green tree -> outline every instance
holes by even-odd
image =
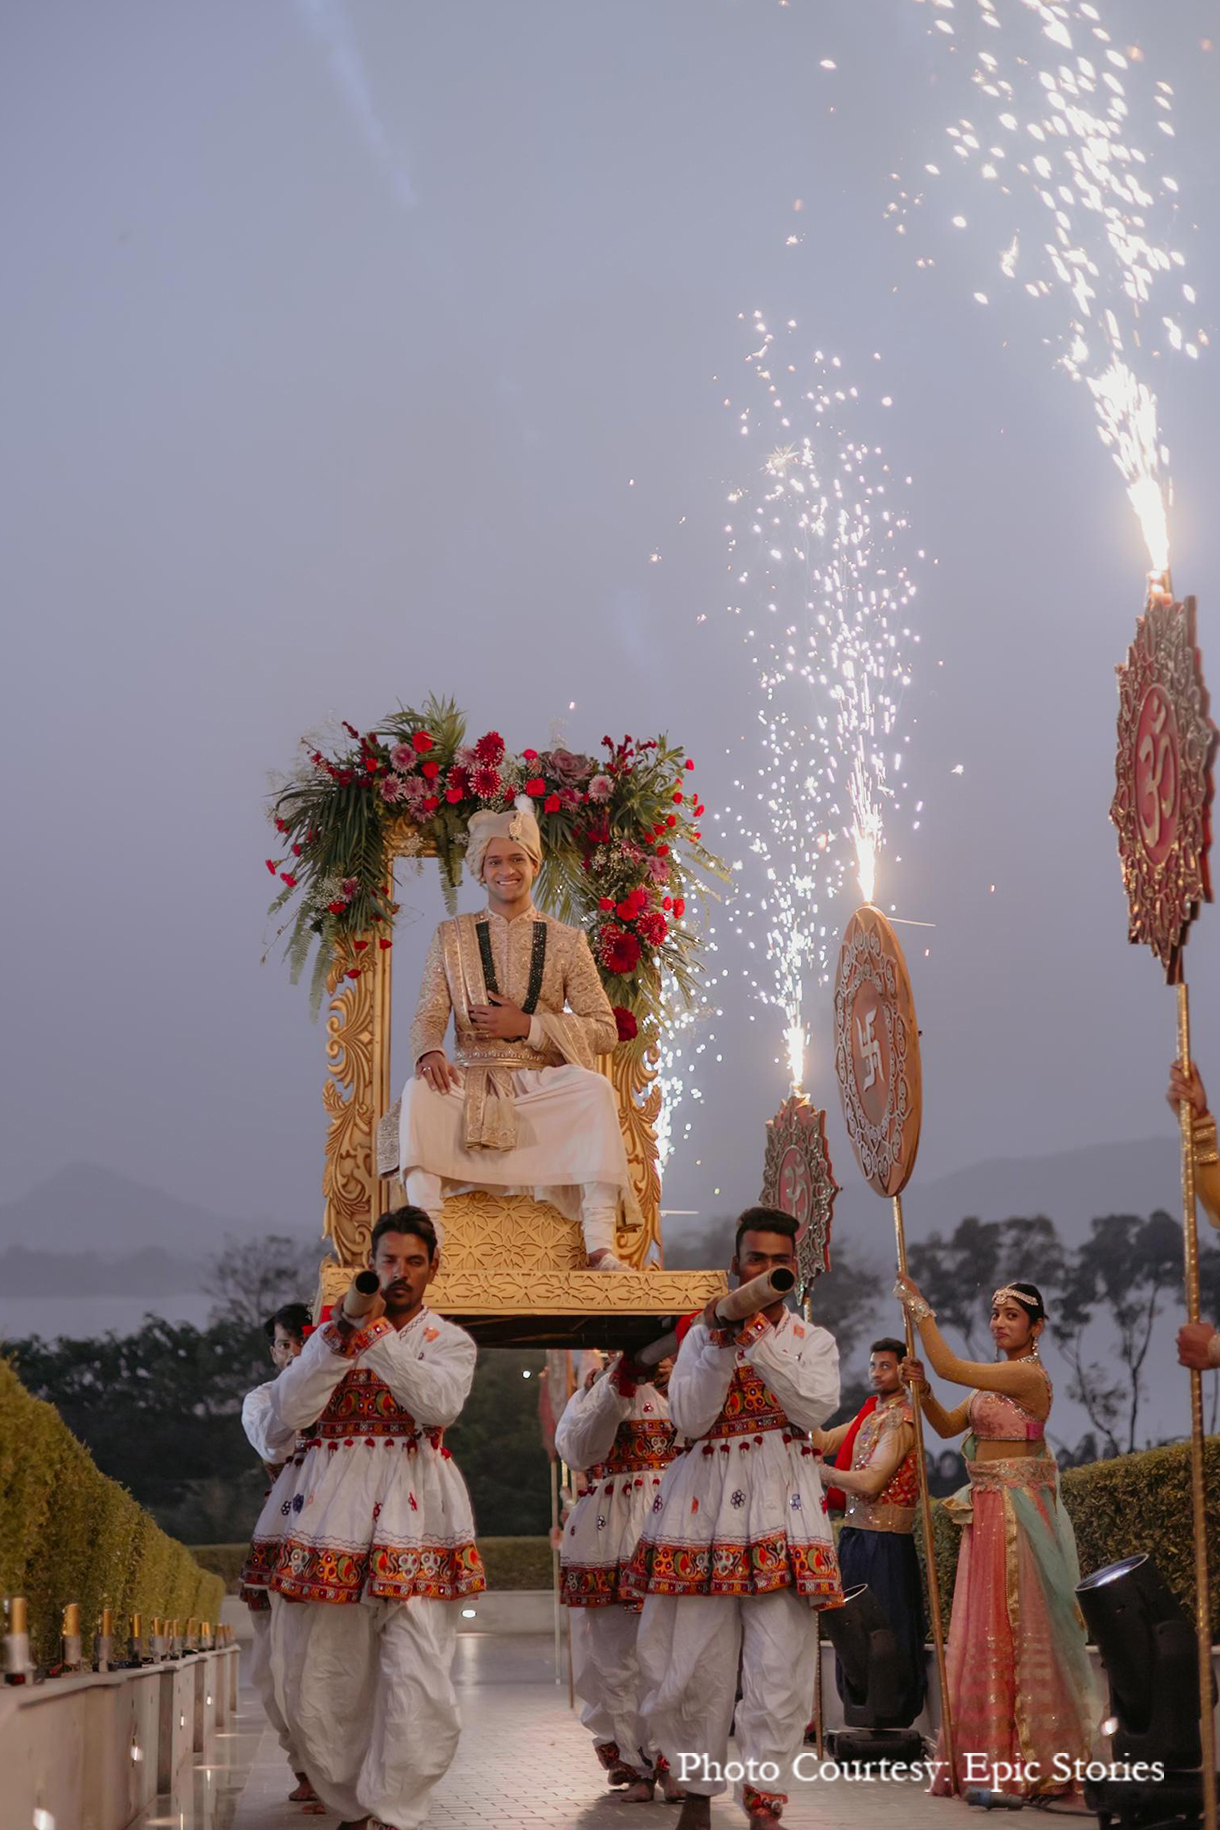
[[[1053,1332],[1072,1370],[1071,1394],[1082,1404],[1113,1455],[1134,1450],[1148,1355],[1156,1322],[1166,1298],[1182,1287],[1182,1234],[1180,1224],[1159,1209],[1146,1219],[1126,1214],[1094,1218],[1089,1239],[1068,1258]],[[1111,1322],[1113,1347],[1107,1358],[1093,1359],[1085,1337],[1091,1324],[1101,1319]]]
[[[1033,1282],[1049,1303],[1051,1295],[1062,1287],[1068,1258],[1053,1221],[1044,1216],[984,1222],[973,1216],[962,1219],[947,1239],[937,1231],[907,1249],[910,1274],[936,1310],[939,1326],[953,1328],[964,1340],[968,1357],[979,1360],[992,1358],[993,1349],[988,1330],[991,1294],[1006,1280]]]

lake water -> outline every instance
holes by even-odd
[[[201,1292],[162,1297],[130,1297],[119,1295],[5,1298],[0,1292],[0,1341],[39,1335],[48,1340],[60,1336],[76,1338],[97,1338],[109,1332],[125,1336],[138,1330],[145,1315],[151,1313],[175,1322],[188,1322],[200,1327],[204,1326],[213,1299]]]

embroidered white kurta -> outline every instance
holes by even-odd
[[[298,1432],[280,1423],[272,1408],[272,1395],[277,1381],[273,1379],[256,1387],[248,1393],[243,1401],[241,1416],[242,1427],[252,1448],[261,1461],[271,1466],[282,1464],[294,1450]]]
[[[567,1605],[580,1608],[600,1608],[625,1602],[638,1609],[639,1601],[623,1596],[621,1584],[660,1485],[662,1474],[675,1455],[675,1436],[666,1399],[652,1383],[641,1383],[626,1397],[616,1381],[617,1366],[606,1369],[587,1390],[577,1390],[570,1399],[556,1427],[556,1450],[567,1466],[590,1475],[590,1485],[574,1507],[564,1532],[561,1548],[561,1600]]]
[[[424,1308],[400,1331],[384,1319],[346,1337],[334,1322],[313,1332],[301,1353],[273,1382],[271,1410],[280,1429],[304,1432],[303,1440],[276,1480],[258,1521],[243,1581],[295,1600],[353,1604],[363,1597],[405,1601],[417,1596],[445,1601],[480,1592],[485,1586],[466,1486],[443,1442],[443,1429],[457,1418],[469,1392],[475,1365],[475,1344],[463,1330]]]
[[[691,1444],[665,1473],[624,1583],[624,1591],[637,1595],[752,1596],[790,1587],[816,1607],[842,1601],[837,1562],[816,1460],[805,1434],[832,1414],[839,1401],[838,1349],[827,1330],[801,1321],[785,1310],[774,1326],[760,1313],[741,1331],[734,1346],[729,1335],[696,1321],[684,1339],[671,1374],[668,1396],[671,1420]]]

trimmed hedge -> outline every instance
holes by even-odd
[[[552,1586],[552,1557],[548,1538],[540,1536],[478,1537],[478,1548],[483,1559],[489,1590],[549,1590]],[[237,1592],[239,1573],[248,1548],[244,1543],[190,1546],[191,1554],[204,1569],[213,1572],[223,1580],[229,1592]]]
[[[132,1611],[142,1615],[217,1620],[225,1584],[200,1566],[185,1547],[168,1537],[122,1486],[102,1475],[51,1405],[32,1397],[19,1382],[11,1365],[0,1357],[0,1592],[28,1597],[32,1658],[46,1665],[58,1656],[62,1609],[69,1600],[80,1603],[82,1636],[88,1644],[104,1605],[114,1612],[116,1633],[124,1635]]]
[[[1071,1468],[1061,1475],[1061,1490],[1075,1533],[1082,1576],[1136,1552],[1148,1552],[1193,1623],[1195,1605],[1189,1443],[1180,1443]],[[1208,1437],[1204,1446],[1204,1479],[1207,1504],[1207,1549],[1213,1641],[1220,1638],[1220,1437]],[[960,1528],[952,1525],[939,1502],[933,1502],[933,1528],[944,1625],[947,1633],[961,1536]],[[915,1535],[922,1559],[921,1533]]]

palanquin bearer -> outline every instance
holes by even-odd
[[[814,1609],[842,1604],[841,1582],[816,1459],[807,1435],[833,1413],[839,1401],[838,1351],[827,1330],[798,1319],[778,1301],[728,1328],[716,1324],[714,1301],[685,1335],[670,1378],[670,1419],[690,1444],[666,1471],[625,1582],[626,1591],[645,1598],[637,1644],[646,1687],[641,1710],[685,1794],[678,1830],[704,1830],[710,1823],[710,1797],[721,1792],[740,1664],[742,1689],[734,1726],[739,1757],[757,1776],[738,1790],[753,1830],[775,1830],[788,1797],[781,1786],[800,1750],[814,1684]],[[795,1265],[795,1220],[776,1209],[752,1208],[740,1217],[731,1274],[743,1281]]]
[[[813,1445],[825,1456],[836,1456],[835,1468],[823,1468],[823,1479],[835,1483],[827,1496],[834,1510],[837,1488],[845,1515],[837,1546],[841,1576],[845,1591],[867,1583],[892,1628],[903,1665],[905,1710],[912,1722],[922,1709],[925,1689],[925,1624],[920,1570],[913,1537],[918,1499],[918,1478],[912,1404],[899,1372],[906,1353],[904,1342],[888,1336],[871,1344],[868,1374],[874,1393],[854,1419],[830,1431],[814,1430]]]
[[[613,1250],[619,1213],[638,1219],[613,1087],[594,1064],[617,1045],[617,1024],[584,933],[536,910],[530,894],[542,860],[540,833],[530,800],[522,795],[513,809],[472,815],[465,861],[472,875],[487,890],[487,908],[440,923],[429,948],[410,1043],[414,1072],[401,1101],[400,1168],[410,1201],[428,1212],[439,1230],[445,1196],[471,1189],[530,1194],[581,1224],[590,1267],[606,1271],[623,1269]],[[443,1044],[451,1015],[456,1035],[455,1062],[447,1060]]]
[[[270,1405],[284,1429],[308,1429],[304,1447],[282,1471],[263,1510],[242,1580],[272,1594],[272,1664],[280,1708],[319,1798],[349,1824],[376,1830],[420,1830],[431,1791],[453,1760],[461,1723],[451,1676],[460,1603],[485,1588],[467,1491],[442,1437],[468,1398],[476,1351],[470,1336],[428,1309],[423,1298],[439,1267],[434,1231],[427,1214],[406,1206],[380,1217],[370,1246],[378,1290],[371,1298],[350,1289],[341,1310],[312,1334],[300,1356],[275,1380]]]
[[[241,1594],[249,1609],[252,1634],[250,1676],[268,1718],[298,1784],[288,1794],[289,1801],[312,1803],[315,1795],[276,1699],[271,1660],[270,1599],[265,1589],[243,1588]],[[262,1462],[272,1483],[298,1448],[298,1432],[279,1423],[270,1407],[274,1379],[256,1386],[243,1401],[241,1422],[249,1443]],[[278,1373],[298,1357],[311,1330],[311,1312],[305,1304],[289,1302],[264,1323],[271,1359]]]
[[[674,1784],[667,1773],[657,1771],[656,1751],[640,1709],[640,1675],[636,1647],[641,1601],[623,1593],[623,1579],[660,1486],[662,1473],[675,1456],[675,1435],[666,1398],[670,1360],[648,1370],[621,1355],[572,1395],[556,1428],[555,1443],[560,1458],[590,1483],[570,1514],[561,1543],[561,1601],[570,1608],[574,1689],[583,1702],[581,1721],[593,1736],[595,1751],[612,1784],[626,1783],[625,1800],[644,1802],[652,1798],[658,1776],[670,1797]]]

